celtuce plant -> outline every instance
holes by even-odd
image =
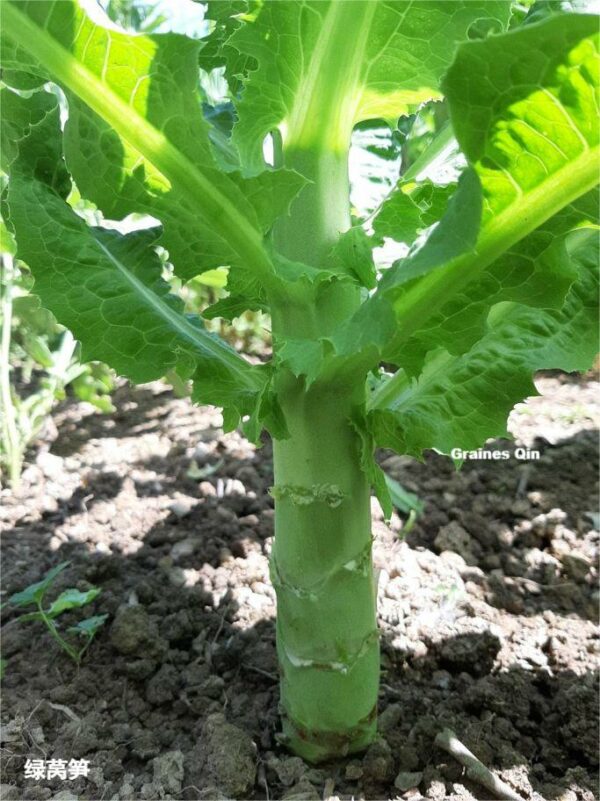
[[[42,301],[82,342],[83,358],[103,360],[136,383],[156,379],[171,370],[194,382],[194,401],[221,406],[229,430],[241,422],[255,441],[264,426],[274,438],[276,528],[271,574],[278,598],[277,636],[284,738],[292,750],[313,762],[365,748],[375,735],[379,652],[371,555],[370,490],[373,486],[387,514],[391,509],[385,481],[372,456],[376,444],[419,457],[424,449],[478,448],[489,437],[506,435],[506,418],[514,403],[535,392],[531,376],[537,368],[586,369],[595,352],[595,188],[598,167],[597,18],[584,13],[544,14],[509,31],[512,3],[502,0],[271,2],[247,8],[243,0],[207,4],[215,30],[202,42],[174,34],[134,36],[95,25],[75,2],[3,2],[3,106],[7,220]],[[354,125],[364,120],[396,120],[426,101],[446,97],[452,126],[422,155],[364,228],[349,215],[348,153]],[[184,283],[205,270],[228,266],[228,295],[205,314],[231,318],[250,308],[271,313],[275,354],[269,364],[254,366],[204,328],[201,319],[183,315],[181,302],[163,282],[155,246],[160,243]],[[207,70],[224,66],[238,114],[231,139],[226,139],[202,116],[197,67]],[[68,203],[71,183],[109,219],[143,212],[160,221],[160,226],[123,235],[84,223]],[[443,187],[421,179],[431,158],[454,136],[467,161],[457,184]],[[385,270],[375,269],[372,250],[388,239],[410,246],[407,255]],[[67,96],[68,116],[62,132],[56,98],[42,87],[50,80]],[[267,137],[274,147],[273,167],[262,156]],[[392,374],[380,370],[381,363],[398,367]]]

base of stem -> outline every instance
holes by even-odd
[[[344,732],[340,731],[312,730],[297,724],[283,713],[282,720],[282,740],[288,748],[308,762],[317,763],[363,751],[371,744],[375,737],[377,728],[377,709],[376,704],[370,713],[354,727]]]

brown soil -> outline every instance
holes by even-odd
[[[107,418],[72,400],[64,403],[30,456],[19,492],[2,491],[4,598],[34,582],[59,561],[71,560],[55,587],[102,588],[90,611],[110,615],[78,670],[38,623],[14,623],[12,609],[3,609],[3,657],[9,661],[3,682],[2,773],[3,799],[237,799],[366,798],[486,799],[490,793],[467,778],[457,761],[433,745],[437,733],[446,726],[524,799],[593,800],[597,781],[597,545],[597,447],[594,414],[597,386],[590,380],[550,374],[537,380],[542,395],[513,412],[511,427],[519,442],[540,449],[540,461],[467,462],[458,473],[450,461],[431,452],[422,464],[384,452],[380,459],[387,472],[425,500],[425,513],[408,532],[400,516],[386,526],[375,501],[373,511],[383,669],[380,703],[380,739],[364,755],[313,768],[285,752],[278,743],[277,666],[274,645],[274,594],[269,584],[267,562],[273,528],[270,445],[257,450],[235,432],[223,436],[219,412],[176,399],[160,385],[118,389],[115,401],[118,412]],[[89,759],[90,775],[72,781],[23,779],[27,759]],[[63,617],[70,625],[82,616],[80,611]],[[514,451],[514,442],[487,445]]]

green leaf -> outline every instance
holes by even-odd
[[[561,309],[533,309],[521,304],[508,302],[495,305],[488,318],[488,329],[485,335],[464,354],[455,357],[442,347],[431,352],[418,381],[412,381],[400,370],[390,382],[391,397],[388,403],[383,402],[385,392],[370,403],[369,426],[377,444],[419,457],[424,448],[433,448],[448,454],[456,447],[467,450],[479,447],[487,438],[507,436],[506,419],[514,404],[536,393],[531,377],[534,370],[555,368],[571,371],[588,369],[595,357],[597,348],[598,230],[583,228],[567,236],[566,247],[570,259],[578,271],[578,278],[569,291]]]
[[[508,207],[516,209],[543,203],[542,195],[559,191],[563,172],[580,174],[585,186],[574,197],[592,187],[596,181],[598,133],[598,112],[596,100],[598,85],[598,17],[590,15],[571,14],[557,17],[483,42],[474,42],[460,47],[443,85],[449,101],[452,124],[461,148],[480,176],[484,195],[484,225],[490,222]]]
[[[538,0],[531,5],[531,7],[525,19],[525,24],[529,24],[541,21],[554,14],[571,13],[596,13],[598,8],[596,0]]]
[[[275,360],[277,367],[287,367],[296,377],[305,376],[307,388],[318,379],[331,381],[338,379],[341,383],[343,374],[353,370],[355,375],[361,370],[355,359],[355,348],[349,347],[346,352],[340,348],[336,351],[337,340],[335,335],[346,321],[345,306],[346,300],[354,307],[359,289],[355,275],[333,271],[341,265],[340,252],[344,252],[345,244],[340,250],[334,249],[330,257],[327,269],[321,269],[305,264],[278,257],[275,263],[277,275],[281,280],[280,290],[285,300],[273,308],[273,326],[275,346]],[[357,230],[349,232],[348,245],[354,239]],[[364,362],[363,356],[359,352],[357,361]],[[365,277],[369,266],[363,268]]]
[[[28,356],[29,356],[40,365],[47,369],[53,368],[54,360],[53,355],[46,341],[45,337],[31,334],[30,332],[25,332],[23,338],[23,347]]]
[[[296,339],[290,337],[277,339],[277,362],[288,368],[296,377],[305,376],[307,389],[317,379],[323,364],[324,353],[323,342],[319,340],[309,339]]]
[[[567,259],[553,240],[579,224],[583,196],[597,183],[598,143],[597,87],[598,82],[597,19],[586,15],[565,15],[481,42],[462,44],[444,82],[456,136],[482,185],[482,222],[476,243],[461,254],[459,246],[445,256],[440,238],[440,260],[435,259],[434,238],[450,215],[450,204],[443,221],[431,234],[425,245],[389,271],[381,285],[384,294],[392,284],[394,312],[399,324],[383,357],[417,371],[428,347],[443,342],[455,354],[470,346],[485,330],[485,319],[491,304],[508,299],[544,307],[560,305],[573,276]],[[421,279],[398,286],[398,281],[414,274],[420,264],[430,269],[421,271]],[[369,302],[381,317],[376,295]]]
[[[354,226],[340,236],[330,255],[328,262],[335,270],[344,273],[349,273],[355,276],[362,286],[372,290],[376,285],[376,273],[373,258],[371,241],[361,226]]]
[[[474,251],[479,232],[482,211],[480,181],[474,170],[467,169],[461,176],[456,190],[449,201],[446,212],[423,245],[395,264],[386,272],[381,282],[380,291],[384,293],[443,266],[453,259]]]
[[[82,366],[82,371],[70,382],[70,387],[76,398],[91,404],[100,411],[104,413],[112,413],[117,410],[112,403],[109,394],[114,388],[114,377],[111,370],[104,364],[97,362]]]
[[[341,355],[347,355],[358,352],[369,353],[371,357],[371,362],[373,366],[379,363],[383,347],[392,340],[397,330],[397,320],[391,302],[383,293],[377,292],[361,305],[349,321],[344,325],[330,338],[334,351]]]
[[[108,614],[101,614],[78,622],[78,623],[68,629],[71,633],[82,634],[89,638],[93,638],[99,629],[105,622],[109,616]]]
[[[67,205],[41,185],[13,178],[10,183],[9,196],[11,215],[19,244],[18,254],[30,267],[36,279],[35,291],[82,343],[82,359],[105,361],[137,383],[159,378],[182,359],[192,363],[218,361],[224,373],[230,374],[230,380],[247,385],[251,368],[224,343],[205,331],[198,320],[183,314],[183,301],[169,294],[169,286],[161,277],[162,265],[152,247],[157,241],[156,229],[140,231],[124,236],[113,231],[89,227]]]
[[[357,410],[351,422],[360,439],[360,465],[368,480],[381,506],[386,521],[390,521],[393,511],[392,500],[384,472],[376,462],[374,456],[375,441],[362,411]]]
[[[0,254],[14,255],[16,251],[16,245],[11,233],[8,230],[3,220],[0,218]]]
[[[489,301],[511,299],[510,288],[522,284],[521,302],[528,292],[536,305],[555,304],[557,288],[549,274],[535,273],[556,227],[561,234],[573,220],[569,210],[557,217],[571,203],[579,214],[576,200],[597,184],[598,142],[598,45],[597,18],[587,15],[564,15],[485,41],[462,45],[444,83],[457,140],[480,178],[483,192],[482,225],[475,252],[458,258],[445,269],[431,274],[396,300],[394,310],[403,321],[404,335],[441,309],[453,294],[464,293],[477,299],[483,293],[466,285],[475,278],[485,285],[509,285],[509,297],[502,298],[495,288]],[[516,247],[517,243],[550,220],[547,227]],[[525,268],[525,275],[516,274],[515,253],[520,254],[519,264]],[[531,293],[526,278],[532,274],[537,288]],[[550,258],[555,274],[561,270],[555,258]],[[569,277],[563,275],[560,292],[568,285]],[[549,295],[544,299],[543,286]]]
[[[133,212],[147,212],[163,221],[163,241],[182,278],[191,278],[202,270],[232,263],[250,270],[267,283],[272,270],[261,239],[266,224],[265,207],[273,211],[273,197],[282,185],[282,179],[263,176],[247,185],[242,177],[217,171],[197,91],[199,42],[177,35],[132,36],[95,25],[72,0],[56,3],[39,0],[35,2],[4,2],[3,9],[5,34],[16,46],[12,61],[5,55],[5,67],[20,68],[60,82],[69,99],[69,118],[64,137],[68,165],[83,195],[94,201],[108,217],[120,217]],[[258,186],[267,187],[268,202],[257,204]],[[281,204],[276,203],[278,213],[284,212],[290,192],[287,188]],[[253,208],[261,205],[258,216]]]
[[[0,63],[2,67],[2,81],[8,85],[18,90],[29,91],[37,89],[44,85],[45,80],[43,76],[36,74],[36,65],[32,63],[30,56],[14,41],[0,33]],[[28,66],[32,67],[32,73],[27,71]]]
[[[42,335],[51,335],[57,333],[60,329],[54,316],[46,309],[41,304],[39,298],[34,295],[28,294],[14,298],[13,303],[13,315],[20,320],[29,331]]]
[[[459,354],[469,349],[486,332],[488,312],[496,302],[513,301],[540,308],[561,308],[567,291],[576,277],[576,272],[566,250],[566,234],[580,226],[596,220],[598,197],[595,191],[567,207],[507,251],[461,291],[451,295],[415,334],[398,348],[391,347],[386,350],[386,356],[395,363],[405,366],[418,359],[418,354],[441,345],[454,354]]]
[[[279,440],[287,439],[290,435],[287,426],[277,395],[273,389],[271,381],[265,387],[253,412],[243,424],[244,435],[259,448],[262,444],[259,437],[264,426],[273,437]]]
[[[478,178],[472,170],[467,170],[461,177],[458,188],[450,200],[446,213],[422,246],[417,248],[404,259],[397,262],[386,271],[375,293],[361,306],[353,317],[332,339],[336,351],[341,354],[353,353],[358,348],[364,349],[369,348],[375,354],[394,338],[398,323],[393,308],[393,302],[404,285],[414,286],[420,277],[445,266],[450,259],[473,251],[478,236],[481,214],[481,192]]]
[[[269,378],[270,367],[266,365],[258,365],[251,368],[252,372],[249,376],[250,380],[240,382],[239,377],[229,369],[227,365],[218,361],[209,363],[188,376],[193,379],[192,399],[195,403],[221,406],[231,425],[226,426],[226,430],[231,430],[237,426],[240,418],[254,413],[256,409]]]
[[[265,301],[257,299],[248,298],[244,296],[239,296],[231,295],[220,300],[205,309],[203,313],[203,317],[210,320],[220,317],[230,322],[236,318],[239,317],[249,310],[254,311],[261,311],[265,310]]]
[[[214,27],[199,55],[199,63],[201,68],[209,72],[213,69],[226,66],[226,72],[230,89],[233,95],[237,94],[240,88],[240,76],[245,74],[253,60],[241,55],[228,41],[236,29],[240,26],[242,17],[248,13],[249,0],[206,0],[206,18],[214,23]]]
[[[408,491],[397,481],[393,479],[388,475],[384,473],[385,479],[392,503],[392,504],[402,512],[406,514],[413,512],[415,516],[421,515],[424,509],[424,504],[417,495]]]
[[[230,321],[248,310],[257,311],[267,311],[269,307],[266,292],[254,276],[245,271],[229,271],[226,286],[229,295],[210,306],[202,314],[207,319],[213,319],[218,316]]]
[[[377,2],[362,0],[350,2],[280,0],[263,4],[254,20],[242,26],[233,35],[229,42],[242,53],[255,59],[258,66],[246,79],[234,135],[244,163],[256,168],[263,164],[262,143],[267,133],[280,128],[286,146],[312,147],[317,142],[331,150],[346,150],[353,126],[361,120],[380,118],[394,120],[424,101],[440,96],[439,81],[452,59],[457,43],[467,38],[469,30],[478,21],[487,20],[500,30],[508,24],[511,3],[492,0],[482,3],[436,0]]]
[[[47,616],[53,619],[68,610],[82,607],[93,601],[102,591],[98,588],[93,588],[84,592],[72,588],[64,591],[54,600],[46,612]]]
[[[71,190],[71,180],[64,163],[59,135],[60,123],[60,112],[56,95],[44,92],[36,92],[32,99],[27,99],[11,91],[1,90],[2,113],[0,161],[3,171],[10,173],[17,169],[21,177],[40,182],[50,187],[61,199],[66,199]]]
[[[418,204],[406,193],[401,188],[397,188],[386,200],[374,221],[374,231],[379,241],[383,241],[384,237],[389,237],[398,242],[403,242],[407,244],[412,244],[420,231],[424,228],[422,212]]]
[[[211,376],[239,389],[240,409],[246,409],[246,396],[255,394],[262,388],[262,377],[226,343],[205,331],[199,319],[183,314],[183,301],[169,293],[169,285],[161,278],[162,264],[153,248],[159,235],[156,229],[139,230],[124,236],[114,231],[88,226],[63,199],[54,186],[58,168],[40,173],[36,169],[36,151],[44,154],[57,134],[57,107],[49,109],[45,95],[36,92],[30,99],[18,98],[18,104],[36,109],[40,103],[45,110],[44,121],[11,140],[13,148],[8,195],[10,222],[16,233],[19,257],[28,264],[36,280],[35,291],[50,310],[82,341],[82,361],[104,361],[134,381],[143,382],[159,378],[176,365],[190,373],[200,370],[207,385]],[[211,397],[219,406],[218,389],[213,387]],[[227,402],[233,402],[232,391],[227,391]],[[17,132],[11,126],[7,134],[14,137]]]
[[[378,241],[389,238],[401,243],[412,245],[420,233],[435,223],[439,222],[445,212],[450,198],[456,190],[456,183],[443,186],[436,185],[429,181],[418,183],[402,180],[384,202],[373,221],[373,228]]]
[[[54,580],[71,562],[65,561],[49,570],[41,581],[31,585],[26,589],[11,596],[8,601],[11,605],[20,607],[27,606],[40,601],[48,588],[52,584]]]
[[[208,271],[191,280],[203,286],[219,289],[225,288],[227,284],[227,276],[228,270],[225,268],[219,268],[214,270]]]

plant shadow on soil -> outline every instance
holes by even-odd
[[[372,799],[401,797],[408,773],[426,798],[488,798],[486,791],[466,779],[459,764],[432,744],[438,731],[449,725],[469,748],[527,799],[594,799],[597,763],[596,672],[593,584],[567,560],[568,574],[555,554],[563,537],[588,542],[590,526],[581,525],[581,511],[593,496],[594,432],[583,432],[543,449],[543,460],[530,466],[529,488],[548,497],[539,503],[515,496],[514,482],[523,484],[514,464],[467,466],[458,474],[434,454],[422,465],[387,462],[397,479],[422,487],[427,512],[403,541],[374,514],[375,560],[385,577],[381,583],[382,685],[379,704],[381,740],[366,753],[313,769],[288,755],[278,742],[278,696],[273,599],[266,568],[272,525],[270,446],[245,458],[237,440],[229,449],[221,432],[205,419],[200,442],[218,440],[206,461],[220,467],[202,483],[187,476],[191,457],[181,441],[200,432],[168,394],[124,387],[114,418],[95,415],[69,422],[69,404],[53,453],[64,459],[75,456],[89,440],[113,439],[118,452],[96,465],[84,456],[74,487],[48,511],[28,509],[3,536],[5,590],[10,594],[30,584],[60,560],[72,563],[55,588],[99,586],[102,592],[89,613],[111,615],[78,670],[36,624],[13,624],[6,610],[3,651],[8,665],[4,686],[3,782],[14,787],[5,798],[45,799],[66,788],[81,798],[152,798],[155,760],[166,752],[181,752],[185,772],[171,789],[172,798],[201,798],[218,787],[226,798],[319,798],[327,779],[334,779],[334,795]],[[93,774],[88,779],[24,781],[23,763],[28,758],[89,758]],[[125,466],[119,462],[119,443],[126,460],[131,441],[167,432],[170,445]],[[237,728],[225,730],[225,754],[211,753],[202,734],[208,717],[220,713]],[[250,736],[257,745],[258,774],[235,758]],[[435,543],[443,528],[465,548],[462,556]],[[186,499],[186,509],[165,510],[165,501],[178,493]],[[484,497],[489,512],[476,511],[475,499]],[[508,490],[510,504],[499,502]]]

